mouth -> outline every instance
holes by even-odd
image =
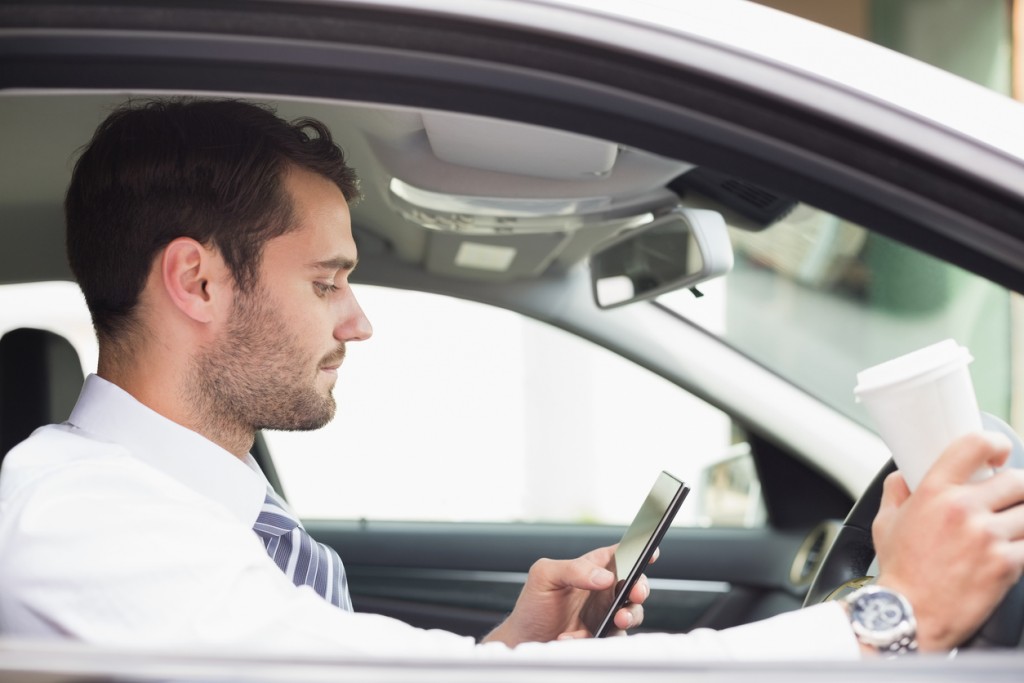
[[[324,358],[320,367],[320,370],[332,374],[337,374],[338,370],[343,362],[345,355],[345,349],[344,346]]]

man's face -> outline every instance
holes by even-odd
[[[373,331],[349,287],[348,277],[357,262],[347,203],[339,189],[330,181],[311,172],[293,169],[286,175],[285,186],[292,196],[294,217],[298,228],[265,244],[258,285],[250,291],[236,290],[232,311],[222,339],[197,359],[195,380],[205,395],[227,421],[255,429],[306,430],[322,427],[334,417],[335,403],[332,392],[348,341],[367,339]]]

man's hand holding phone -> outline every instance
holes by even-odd
[[[639,626],[643,619],[642,605],[650,593],[648,582],[643,574],[645,567],[657,557],[657,547],[689,490],[681,481],[663,471],[619,544],[597,549],[573,560],[539,560],[531,568],[525,585],[510,616],[485,638],[485,642],[498,641],[513,647],[524,642],[545,642],[549,640],[607,636]]]
[[[612,611],[613,616],[604,635],[624,635],[627,630],[641,625],[644,613],[643,604],[650,595],[650,588],[646,575],[641,573],[636,581],[630,588],[625,604]],[[601,577],[610,577],[611,580],[601,582],[601,587],[596,588],[587,595],[579,614],[582,628],[560,634],[559,639],[571,639],[595,637],[594,617],[596,613],[588,610],[593,610],[595,605],[605,605],[614,593],[620,581],[610,569],[604,569],[608,574]],[[612,565],[619,544],[598,549],[602,557],[608,557],[607,567]],[[659,555],[656,548],[648,564],[653,563]],[[596,599],[595,596],[607,596]]]
[[[524,642],[546,642],[552,640],[590,637],[591,633],[581,618],[581,611],[592,593],[606,591],[614,587],[617,578],[607,567],[614,557],[617,545],[596,549],[580,557],[570,560],[541,559],[534,563],[513,611],[505,621],[484,638],[484,642],[502,642],[512,647]],[[616,611],[614,625],[621,630],[639,626],[643,619],[643,604],[650,592],[646,579],[642,577],[630,592],[628,605]]]
[[[615,582],[609,589],[593,593],[583,606],[581,617],[589,633],[596,637],[603,637],[614,633],[619,610],[629,605],[632,588],[640,580],[646,567],[654,558],[662,539],[689,491],[688,487],[680,480],[663,470],[659,475],[631,524],[627,529],[607,567],[615,574]]]

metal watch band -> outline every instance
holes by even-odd
[[[918,652],[918,644],[916,634],[904,637],[884,648],[878,648],[880,653],[895,657]]]
[[[889,589],[874,585],[869,585],[858,589],[841,600],[850,619],[852,629],[859,642],[874,649],[881,655],[887,657],[895,657],[917,652],[918,648],[916,623],[911,605],[902,595]],[[898,622],[893,623],[878,631],[866,624],[858,613],[858,607],[872,602],[877,610],[879,605],[898,606],[900,618]]]

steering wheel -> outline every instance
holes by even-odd
[[[846,583],[866,576],[875,557],[871,526],[880,505],[884,479],[897,468],[891,459],[878,473],[849,513],[810,586],[803,606],[823,602]],[[981,629],[960,648],[1024,648],[1024,579],[1021,579],[1009,592]],[[986,428],[996,428],[986,419]],[[1012,455],[1011,460],[1020,460]]]

